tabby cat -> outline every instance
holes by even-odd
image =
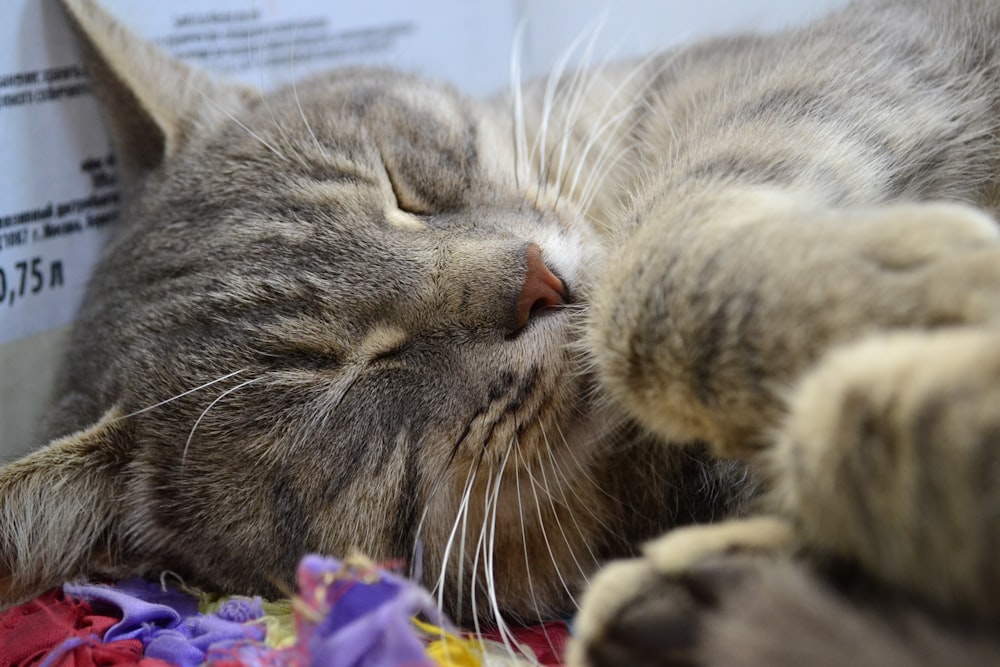
[[[1000,657],[1000,568],[995,557],[1000,539],[1000,359],[1000,232],[992,218],[1000,205],[1000,5],[993,0],[880,0],[855,4],[809,26],[773,35],[725,38],[590,71],[560,71],[502,97],[480,102],[398,72],[344,69],[268,94],[212,79],[133,36],[89,0],[63,0],[78,33],[125,172],[125,211],[89,288],[56,398],[48,446],[0,470],[0,599],[7,605],[71,577],[175,573],[191,584],[232,592],[287,594],[297,559],[308,551],[406,560],[451,614],[478,623],[547,619],[582,606],[570,659],[575,664],[989,664]],[[664,531],[689,523],[600,573],[581,602],[580,593],[601,563]]]

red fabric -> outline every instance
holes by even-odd
[[[142,641],[135,639],[124,640],[104,644],[92,637],[88,639],[80,639],[79,645],[72,641],[56,648],[58,658],[50,663],[51,667],[173,667],[159,660],[142,657],[143,649]]]
[[[37,667],[55,650],[59,656],[50,663],[51,667],[125,667],[137,665],[141,667],[169,667],[161,661],[142,658],[143,647],[140,641],[131,639],[102,645],[99,640],[111,626],[118,622],[119,618],[97,615],[87,602],[64,597],[61,590],[53,590],[32,601],[0,613],[0,667]]]
[[[546,667],[562,667],[566,646],[570,637],[567,625],[562,622],[549,622],[537,626],[511,628],[514,637],[517,642],[528,646],[535,654],[539,662]],[[481,633],[483,638],[503,643],[503,639],[497,630],[492,630]]]

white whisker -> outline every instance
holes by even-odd
[[[608,12],[604,12],[582,31],[577,41],[590,31],[591,35],[582,57],[575,67],[575,71],[561,103],[567,109],[560,114],[561,137],[548,151],[552,154],[549,159],[544,159],[544,152],[539,169],[539,183],[545,183],[546,190],[552,179],[551,168],[557,148],[559,152],[559,159],[556,174],[557,184],[565,162],[569,138],[583,108],[583,100],[597,78],[593,73],[595,69],[591,67],[593,52],[597,38],[607,18]],[[546,152],[544,140],[541,149]],[[560,71],[559,80],[563,76]]]
[[[567,507],[571,506],[566,493],[567,486],[577,501],[575,507],[583,508],[591,514],[596,520],[608,533],[612,532],[591,507],[591,503],[585,502],[576,490],[575,485],[571,484],[568,478],[558,465],[557,460],[543,428],[542,432],[546,445],[546,450],[554,475],[561,478],[561,482],[556,485],[560,492],[564,503]],[[600,561],[590,546],[590,541],[580,525],[575,512],[568,512],[571,519],[583,544],[595,565],[599,565]],[[577,565],[589,585],[587,574],[577,561]],[[574,561],[576,561],[575,550],[572,550]],[[570,451],[569,446],[565,450]]]
[[[589,582],[586,572],[579,562],[576,555],[576,550],[566,534],[562,522],[559,517],[545,470],[544,463],[537,468],[541,474],[549,506],[552,512],[553,521],[558,529],[569,554],[581,576]],[[547,450],[550,446],[547,439],[542,432],[545,440]],[[585,544],[587,540],[583,540]]]
[[[586,158],[597,142],[607,131],[617,129],[618,124],[633,110],[633,105],[627,105],[622,109],[608,117],[612,110],[613,104],[617,103],[620,97],[637,76],[647,71],[648,67],[661,54],[653,54],[641,60],[619,81],[617,85],[607,96],[607,100],[595,117],[596,130],[592,131],[588,140],[581,151],[575,157],[576,168],[567,192],[574,193],[582,171],[587,162]],[[670,58],[665,58],[663,62],[651,72],[647,73],[646,80],[639,85],[637,93],[641,93],[659,74],[668,65],[674,61]],[[559,197],[563,194],[566,183],[562,180],[559,185]]]
[[[479,619],[477,598],[478,585],[477,578],[480,556],[484,549],[486,524],[486,519],[489,509],[489,499],[491,476],[487,481],[484,492],[484,516],[478,539],[476,543],[475,554],[473,559],[472,568],[470,603],[472,611],[473,625],[476,636],[483,634]]]
[[[514,468],[515,476],[515,488],[518,507],[518,515],[521,529],[522,545],[522,550],[524,555],[525,571],[528,585],[528,589],[537,618],[541,619],[543,615],[538,603],[531,575],[531,567],[530,560],[527,548],[527,536],[524,521],[524,509],[521,497],[521,493],[519,469],[519,465],[515,462]]]
[[[205,101],[227,116],[231,120],[249,135],[267,148],[278,157],[283,160],[288,161],[288,158],[276,148],[250,129],[243,123],[236,118],[231,112],[223,107],[213,100],[206,94],[202,91],[198,91]]]
[[[188,450],[196,431],[202,420],[214,406],[227,396],[240,389],[263,379],[265,376],[260,376],[252,378],[224,391],[204,409],[195,422],[190,432],[184,447],[181,458],[182,466],[186,461],[186,457]]]
[[[539,486],[531,472],[530,467],[525,466],[525,469],[529,477],[531,491],[535,501],[534,503],[540,531],[555,572],[561,585],[574,606],[579,606],[568,585],[560,569],[545,527],[545,523],[541,513],[541,503],[538,497],[537,488]],[[520,452],[518,452],[520,459]]]
[[[297,84],[297,78],[294,74],[295,66],[295,51],[297,42],[298,24],[296,24],[292,39],[292,43],[290,55],[290,68],[292,71],[292,91],[294,100],[301,119],[319,153],[329,160],[329,155],[325,149],[320,143],[311,125],[307,119],[298,93]]]
[[[470,494],[478,471],[478,464],[473,463],[470,468],[460,504],[442,556],[441,571],[433,590],[437,590],[439,610],[444,608],[444,593],[447,565],[462,516],[468,512]],[[464,560],[464,546],[462,556]]]
[[[124,420],[155,409],[220,382],[245,372],[249,368],[244,368],[225,375],[183,392],[150,406],[143,408],[122,416],[115,419],[115,421]]]
[[[533,162],[536,149],[538,149],[539,160],[538,169],[538,189],[541,190],[546,177],[546,159],[547,133],[553,107],[556,89],[561,81],[571,58],[585,37],[590,33],[590,39],[586,53],[588,57],[594,46],[601,27],[608,17],[607,9],[599,20],[594,21],[577,36],[556,63],[547,81],[543,99],[542,115],[537,133],[532,146],[529,162]]]
[[[521,50],[526,24],[522,19],[515,32],[511,50],[511,65],[510,80],[513,124],[512,125],[514,148],[514,168],[515,184],[519,188],[522,180],[526,179],[528,167],[523,165],[525,179],[521,179],[522,161],[526,159],[527,147],[524,120],[524,109],[522,93],[521,70]]]
[[[508,446],[507,451],[501,463],[499,471],[494,481],[494,487],[491,502],[490,522],[488,548],[486,555],[485,571],[489,602],[492,606],[499,634],[511,658],[516,659],[521,655],[520,651],[515,652],[512,642],[515,637],[504,620],[499,605],[499,601],[496,592],[496,583],[494,573],[496,520],[499,503],[499,492],[510,454],[515,445],[514,440]],[[485,527],[485,514],[484,516],[484,529]]]

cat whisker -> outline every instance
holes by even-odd
[[[554,142],[551,150],[553,155],[548,164],[555,164],[554,154],[558,146],[559,152],[559,158],[555,173],[558,200],[562,197],[563,169],[569,156],[569,140],[578,121],[584,107],[584,101],[587,95],[599,79],[593,72],[589,72],[587,68],[581,67],[575,72],[573,81],[567,89],[566,97],[570,101],[567,112],[563,113],[561,125],[563,129],[559,142]],[[551,167],[549,173],[544,174],[547,183],[552,183]]]
[[[518,510],[518,515],[521,532],[522,551],[524,556],[525,570],[528,586],[528,590],[536,617],[541,619],[543,614],[538,602],[533,581],[531,577],[531,560],[528,553],[527,546],[527,536],[525,524],[525,516],[522,498],[519,470],[520,466],[516,462],[514,466],[515,480],[515,487]]]
[[[494,563],[496,552],[495,542],[497,513],[499,505],[499,495],[504,473],[511,453],[515,445],[515,439],[508,446],[496,477],[493,480],[493,491],[489,515],[490,519],[488,546],[486,553],[485,571],[489,602],[492,607],[498,631],[510,657],[515,660],[522,652],[516,651],[511,643],[514,639],[514,635],[504,620],[499,605],[499,601],[496,591],[496,585]],[[486,517],[484,513],[484,529]]]
[[[541,191],[547,175],[546,152],[546,143],[548,127],[551,117],[556,90],[563,77],[570,60],[584,38],[590,35],[590,39],[585,54],[584,62],[578,67],[578,72],[583,70],[585,64],[589,64],[589,57],[596,43],[596,39],[608,17],[608,9],[601,16],[593,21],[574,39],[554,66],[552,74],[548,78],[543,99],[543,109],[538,131],[532,147],[529,162],[533,161],[537,148],[539,161],[538,168],[538,179],[537,190]]]
[[[447,564],[451,555],[459,525],[463,520],[463,516],[467,517],[469,506],[469,501],[473,485],[475,481],[479,465],[474,462],[470,467],[463,493],[455,519],[443,552],[440,574],[432,592],[437,591],[439,609],[444,609],[444,592],[447,569]],[[460,556],[464,562],[464,535],[463,533],[461,552]],[[459,575],[459,587],[461,587],[465,576]],[[457,604],[461,604],[461,593]],[[462,567],[462,562],[460,562],[460,572]]]
[[[458,567],[457,579],[456,604],[457,615],[461,618],[464,604],[465,585],[466,547],[466,542],[468,535],[468,524],[471,496],[471,485],[468,497],[464,499],[460,509],[461,513],[461,527],[459,532]],[[478,470],[480,462],[475,463],[475,469]],[[473,589],[474,585],[475,570],[473,567]]]
[[[305,127],[318,151],[324,158],[329,159],[329,155],[318,139],[311,125],[307,119],[298,93],[297,80],[298,77],[294,76],[295,66],[295,58],[298,29],[297,23],[293,33],[289,67],[293,71],[292,82],[292,90],[293,96],[297,109]]]
[[[285,161],[289,159],[281,152],[253,131],[233,115],[231,112],[220,105],[203,92],[198,91],[205,101],[214,107],[225,115],[250,136],[268,149],[276,156]]]
[[[563,522],[560,518],[554,501],[551,487],[545,471],[544,461],[538,468],[540,474],[544,485],[549,506],[552,512],[553,522],[559,530],[560,534],[574,564],[585,581],[589,583],[589,579],[586,572],[577,558],[574,546],[567,535],[563,526]],[[551,447],[542,429],[544,439],[547,451]],[[564,503],[566,499],[563,489],[557,484],[556,486],[562,495]],[[549,457],[553,456],[549,450]]]
[[[114,421],[121,421],[150,411],[206,388],[245,372],[248,368],[246,367],[221,376],[215,379],[193,388],[175,395],[169,398],[152,405],[116,418]]]
[[[279,121],[270,102],[269,96],[264,93],[264,67],[259,68],[260,78],[258,89],[258,95],[262,104],[267,110],[272,120],[272,123],[297,162],[304,167],[308,166],[300,152],[295,149],[295,144]],[[251,63],[253,62],[253,55],[248,35],[248,58]]]
[[[514,175],[516,188],[520,189],[521,180],[522,160],[526,159],[527,145],[524,118],[524,110],[521,74],[521,50],[526,24],[523,19],[515,30],[511,50],[511,61],[510,84],[511,90],[513,146],[514,150]],[[527,165],[524,165],[525,179],[527,175]]]
[[[580,463],[576,456],[571,454],[568,458],[576,467],[577,472],[591,483],[594,488],[611,500],[617,500],[605,488],[596,481],[584,465]],[[557,425],[557,431],[561,439],[566,443],[566,438]],[[572,452],[572,448],[567,446],[565,451]],[[600,525],[607,527],[605,523]],[[614,449],[614,447],[609,446],[609,448]],[[609,533],[614,531],[609,531]]]
[[[619,124],[632,113],[631,109],[625,108],[611,116],[608,120],[601,124],[591,135],[578,157],[572,179],[569,185],[568,192],[571,194],[577,192],[577,186],[583,171],[588,165],[587,156],[600,139],[607,133],[616,130]],[[582,199],[578,194],[575,198],[578,200]],[[560,193],[562,193],[562,187],[560,187]]]
[[[601,154],[591,162],[591,173],[585,182],[579,199],[583,210],[589,210],[611,170],[608,164],[608,157],[611,151],[623,142],[625,138],[632,135],[634,130],[639,124],[641,119],[654,113],[648,100],[643,99],[640,105],[646,114],[636,114],[636,120],[620,134],[619,142],[610,142],[604,146]],[[674,140],[671,144],[675,153],[679,144],[677,140],[678,136],[673,124],[662,114],[658,114],[658,128],[666,128]],[[634,150],[640,145],[639,141],[633,141],[620,150],[610,162],[611,166],[617,165],[624,154]],[[665,59],[663,64],[651,73],[649,80],[651,82],[660,74],[665,67],[674,62],[673,59]],[[639,164],[641,169],[645,170],[645,175],[649,181],[653,181],[653,176],[644,160],[632,161]],[[636,196],[632,190],[626,189],[623,193],[631,197]],[[666,164],[672,163],[673,159],[667,159]]]
[[[495,546],[495,522],[498,505],[498,496],[503,470],[502,466],[498,475],[494,477],[491,464],[490,475],[484,488],[483,505],[483,518],[478,537],[472,566],[473,576],[473,584],[470,603],[472,612],[473,628],[477,635],[482,635],[483,629],[479,614],[479,603],[476,598],[482,587],[487,599],[487,604],[491,608],[498,633],[508,655],[513,659],[523,659],[528,657],[515,650],[513,643],[513,633],[506,624],[500,612],[493,575],[493,550]],[[477,578],[480,567],[482,561],[482,579]],[[508,456],[512,448],[508,447]]]
[[[629,105],[606,120],[614,104],[638,75],[646,71],[651,63],[655,62],[659,55],[654,54],[640,60],[632,70],[622,77],[618,84],[610,93],[601,109],[595,117],[595,124],[599,126],[591,135],[584,147],[576,156],[576,167],[568,193],[574,193],[581,172],[587,162],[587,156],[599,138],[607,131],[614,129],[630,111]],[[645,82],[636,93],[640,92],[650,85],[665,68],[674,62],[674,58],[665,58],[661,64],[648,74]],[[559,187],[559,197],[563,195],[565,181],[561,181]]]
[[[186,462],[186,456],[196,431],[201,422],[208,412],[224,398],[242,388],[259,381],[265,376],[259,376],[252,378],[224,391],[203,410],[195,422],[190,431],[182,453],[181,461],[182,465]]]
[[[637,145],[636,142],[629,142],[612,156],[611,152],[618,144],[610,143],[594,161],[589,175],[583,183],[579,197],[581,210],[589,210],[594,200],[601,192],[601,188],[612,171],[621,161],[624,156],[635,151]]]
[[[413,548],[415,553],[421,546],[421,535],[431,508],[431,502],[445,485],[447,481],[447,476],[442,470],[442,473],[432,487],[429,493],[415,531],[414,544]],[[421,578],[413,569],[411,563],[411,578]],[[445,464],[445,468],[449,467],[453,460],[453,457],[447,460]],[[458,513],[462,509],[459,508]]]
[[[541,502],[538,496],[538,491],[539,485],[531,471],[530,467],[526,466],[525,469],[529,477],[530,487],[531,492],[534,499],[535,512],[539,523],[539,530],[541,534],[554,569],[560,584],[575,607],[580,607],[558,566],[558,561],[555,556],[546,528],[546,523],[543,518],[541,512]],[[547,487],[543,491],[548,492]]]
[[[295,154],[296,159],[302,166],[308,166],[301,155],[295,149],[294,143],[289,136],[278,120],[270,103],[269,96],[264,93],[265,86],[264,77],[265,68],[261,65],[258,69],[259,74],[258,91],[260,100],[268,111],[272,119],[274,125],[290,150]],[[254,56],[250,32],[248,27],[247,36],[247,56],[248,62],[252,64],[254,61]],[[293,35],[293,40],[292,53],[294,56],[294,43],[298,28]]]
[[[547,435],[543,426],[542,430],[543,438],[546,444],[546,450],[554,476],[561,478],[561,483],[557,484],[564,503],[568,508],[573,506],[566,494],[567,486],[577,501],[576,507],[585,508],[602,528],[610,535],[613,531],[591,507],[591,503],[585,502],[558,463],[552,448],[549,444]],[[594,552],[590,545],[589,540],[585,539],[585,533],[580,525],[575,512],[569,512],[570,517],[585,547],[595,565],[599,565],[600,560]],[[589,585],[589,579],[577,561],[577,565]],[[572,451],[563,436],[562,439],[566,451]],[[576,561],[575,552],[572,558]]]
[[[591,56],[599,30],[594,32],[592,40],[588,45],[583,62],[574,75],[573,81],[567,90],[566,97],[569,102],[568,112],[563,115],[563,132],[559,142],[552,145],[552,153],[559,147],[559,162],[555,173],[558,179],[563,172],[563,167],[568,155],[569,139],[584,107],[584,102],[587,95],[600,78],[594,74],[605,66],[608,60],[607,55],[602,62],[595,67],[590,66]],[[547,182],[551,181],[550,173],[546,173],[545,178]],[[602,27],[606,16],[600,18]]]
[[[485,533],[487,523],[486,519],[489,509],[489,494],[491,478],[488,478],[485,487],[483,504],[484,508],[484,516],[476,544],[472,566],[470,601],[473,621],[473,625],[476,635],[481,635],[482,629],[479,618],[479,606],[477,600],[477,593],[479,588],[477,576],[479,568],[480,556],[484,549]]]

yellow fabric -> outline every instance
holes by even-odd
[[[263,608],[266,615],[259,621],[265,624],[266,632],[265,643],[272,648],[279,649],[294,645],[297,637],[294,617],[292,613],[292,603],[287,599],[273,602],[263,601]]]
[[[481,667],[483,650],[481,642],[464,638],[448,633],[443,629],[414,618],[412,622],[429,638],[438,638],[431,641],[426,648],[427,655],[440,667]]]
[[[292,602],[287,599],[275,601],[262,601],[262,608],[265,615],[255,622],[263,624],[266,630],[265,644],[274,649],[286,648],[294,645],[297,637],[294,617],[292,613]],[[233,597],[204,593],[199,596],[199,612],[203,614],[210,614],[217,613],[225,603]]]

